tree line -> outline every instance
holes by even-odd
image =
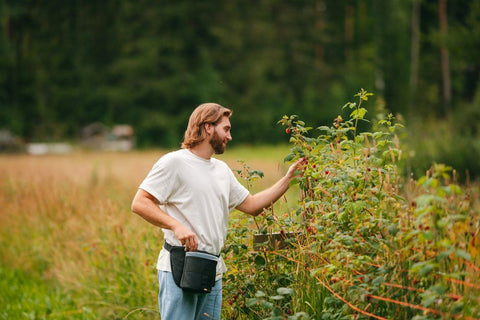
[[[295,114],[316,124],[331,123],[339,108],[362,87],[375,93],[376,104],[410,119],[445,118],[457,113],[470,115],[462,122],[470,131],[479,129],[470,116],[478,117],[480,60],[480,1],[450,0],[362,0],[320,0],[286,1],[277,0],[181,1],[60,0],[3,0],[0,6],[1,31],[0,46],[0,128],[7,128],[28,141],[75,139],[83,126],[98,120],[106,124],[127,123],[135,127],[138,146],[178,146],[191,110],[201,102],[217,102],[233,109],[234,139],[246,143],[273,143],[286,140],[284,134],[275,124],[283,114]]]

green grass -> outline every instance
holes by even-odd
[[[0,312],[0,319],[87,319],[92,318],[91,310],[87,308],[79,308],[71,296],[60,287],[58,283],[46,280],[32,272],[28,272],[20,269],[11,269],[4,266],[0,266],[0,305],[2,306]]]
[[[0,221],[0,319],[159,319],[157,303],[157,285],[155,263],[163,239],[160,230],[129,211],[130,204],[139,184],[165,150],[149,150],[129,153],[76,153],[65,156],[54,156],[34,157],[23,155],[0,156],[0,202],[2,206]],[[256,147],[240,146],[228,149],[224,155],[218,156],[233,168],[241,168],[236,159],[245,160],[253,169],[265,171],[265,178],[255,184],[259,189],[270,185],[286,172],[287,164],[282,163],[289,147]]]
[[[150,150],[130,153],[75,153],[70,155],[37,157],[22,155],[0,156],[0,202],[2,206],[0,217],[0,319],[159,319],[157,303],[157,285],[155,263],[163,238],[160,230],[129,211],[130,203],[140,183],[165,150]],[[265,177],[255,182],[252,189],[253,193],[271,185],[287,172],[288,164],[282,160],[289,152],[289,146],[263,147],[236,146],[228,149],[225,154],[217,157],[228,163],[232,169],[241,169],[238,159],[244,160],[252,169],[264,171]],[[232,215],[230,230],[246,228],[248,233],[238,235],[234,243],[247,245],[245,252],[251,252],[251,234],[256,228],[252,218],[237,212]],[[321,302],[327,293],[320,285],[313,283],[308,286],[314,292],[305,310],[312,314],[319,314],[324,307]],[[299,204],[298,186],[290,189],[285,198],[274,206],[276,214],[280,216]],[[240,283],[225,282],[224,309],[226,315],[234,309],[228,302],[237,291]],[[229,273],[238,276],[245,274],[245,285],[251,285],[254,295],[257,283],[247,283],[252,269],[238,270],[228,256]],[[261,223],[266,218],[258,217],[256,222]],[[476,249],[470,256],[478,254]],[[239,255],[242,261],[247,258]]]

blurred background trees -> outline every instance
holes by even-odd
[[[432,160],[444,162],[472,175],[479,175],[480,130],[480,1],[462,0],[390,0],[386,1],[322,0],[287,1],[275,0],[186,1],[52,0],[0,0],[0,128],[7,128],[28,141],[76,140],[83,126],[96,121],[107,124],[128,123],[134,126],[139,147],[175,147],[179,145],[189,113],[201,102],[217,102],[233,109],[234,143],[275,143],[285,141],[284,132],[275,124],[283,114],[296,114],[316,125],[331,123],[339,108],[362,87],[375,93],[376,106],[405,117],[412,154],[408,166],[412,172],[427,169]]]

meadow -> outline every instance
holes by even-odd
[[[336,118],[332,126],[317,127],[320,133],[310,134],[312,129],[294,116],[285,116],[281,121],[290,140],[289,146],[238,146],[230,148],[220,158],[228,163],[252,193],[272,184],[285,173],[289,162],[301,157],[308,157],[308,163],[285,196],[255,219],[233,211],[231,216],[230,230],[223,254],[229,270],[224,277],[223,319],[480,319],[479,186],[456,184],[454,169],[437,163],[417,181],[401,172],[403,150],[395,131],[400,128],[390,115],[372,124],[372,131],[357,132],[357,126],[367,112],[361,106],[363,99],[368,100],[366,93],[360,94],[359,103],[345,105],[351,109],[350,119]],[[137,187],[155,162],[167,150],[151,150],[126,153],[77,152],[72,154],[35,157],[24,155],[0,155],[0,291],[0,319],[158,319],[157,302],[156,258],[163,241],[161,231],[130,212],[130,204]],[[265,236],[280,235],[286,249],[267,241],[256,251],[251,242],[256,233]]]
[[[23,155],[0,155],[0,201],[2,208],[0,225],[0,319],[159,319],[157,312],[157,286],[155,264],[158,252],[163,240],[161,231],[141,219],[130,211],[131,200],[138,186],[156,160],[167,151],[161,150],[126,153],[98,153],[80,152],[69,155],[50,155],[38,157]],[[228,151],[222,158],[233,168],[242,168],[236,159],[243,159],[265,173],[265,177],[255,188],[262,188],[280,177],[284,169],[283,158],[289,147],[279,147],[238,147]]]

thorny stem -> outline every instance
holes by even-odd
[[[360,95],[358,104],[356,107],[357,115],[355,119],[354,129],[353,138],[354,147],[353,148],[353,157],[355,165],[356,167],[357,163],[357,160],[355,160],[356,156],[356,139],[358,123],[358,110],[360,109],[362,102],[362,98]]]
[[[358,123],[358,111],[360,108],[362,103],[362,99],[363,98],[359,97],[359,102],[356,108],[357,112],[357,116],[355,120],[354,131],[354,141],[355,143],[356,134]],[[354,151],[355,153],[355,148]]]

